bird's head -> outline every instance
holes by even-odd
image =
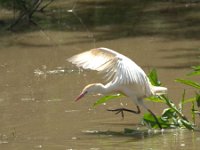
[[[104,87],[103,85],[99,83],[94,83],[96,84],[90,84],[84,87],[84,88],[80,94],[76,99],[76,101],[77,101],[83,97],[87,94],[100,93],[102,93],[102,91]]]

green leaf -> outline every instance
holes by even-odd
[[[163,96],[159,96],[162,98],[166,101],[166,105],[167,104],[169,108],[173,109],[178,116],[183,119],[186,120],[186,118],[185,117],[179,109],[177,109],[176,105],[169,99],[166,97],[162,95]]]
[[[192,68],[196,71],[200,71],[200,65],[198,66],[192,66]]]
[[[178,117],[175,111],[171,108],[168,108],[164,109],[164,110],[162,114],[161,119],[171,125],[169,126],[172,127],[174,128],[179,126],[179,124],[177,122],[177,117]]]
[[[147,113],[145,114],[144,114],[143,118],[143,122],[148,125],[154,128],[155,128],[156,123],[157,124],[153,116],[151,115],[153,114]]]
[[[182,95],[182,98],[180,102],[179,107],[180,111],[183,111],[183,106],[185,99],[185,95],[186,93],[184,88],[184,91]]]
[[[184,125],[187,129],[194,130],[193,124],[192,124],[189,122],[185,120],[181,119],[181,123],[183,124],[183,127]]]
[[[168,118],[177,117],[175,115],[175,111],[171,108],[167,108],[163,110],[162,117],[166,118],[170,119]]]
[[[165,103],[165,101],[159,97],[157,96],[150,96],[152,97],[148,97],[144,99],[147,100],[154,102],[158,102]]]
[[[159,80],[158,79],[157,73],[156,69],[152,69],[148,75],[148,77],[152,85],[156,86],[160,86],[161,84]]]
[[[196,101],[196,97],[192,97],[192,98],[185,99],[183,103],[183,104],[190,103]]]
[[[186,75],[190,76],[199,75],[200,75],[200,71],[195,71],[193,72],[192,72]]]
[[[192,102],[192,106],[191,111],[193,123],[195,124],[196,120],[195,112],[196,110],[195,111],[195,106],[194,102]]]
[[[95,102],[93,106],[95,107],[96,106],[104,103],[115,98],[117,98],[126,97],[122,94],[116,94],[112,95],[109,95],[102,97]]]
[[[159,128],[159,127],[156,121],[155,122],[155,118],[151,115],[153,114],[147,113],[145,114],[144,114],[143,118],[143,122],[153,128]],[[164,128],[170,128],[171,126],[172,125],[168,123],[170,122],[161,119],[161,117],[157,116],[157,118],[163,129]]]
[[[200,94],[196,94],[196,98],[197,106],[200,107]]]
[[[194,66],[192,67],[194,71],[188,74],[188,76],[196,75],[200,75],[200,66]]]
[[[189,80],[180,79],[176,79],[175,81],[180,83],[184,83],[183,84],[191,86],[195,88],[200,89],[200,84],[196,82]]]

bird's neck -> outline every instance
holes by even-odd
[[[109,91],[108,87],[107,87],[104,85],[100,83],[96,83],[95,86],[96,84],[95,91],[93,91],[101,94],[105,94],[109,93]]]

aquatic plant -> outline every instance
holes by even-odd
[[[199,108],[200,104],[200,95],[198,92],[194,97],[187,99],[185,99],[185,89],[183,93],[183,94],[178,106],[176,106],[172,100],[166,96],[164,95],[156,96],[152,96],[145,99],[145,100],[149,100],[158,103],[163,103],[168,106],[163,111],[161,115],[162,116],[157,116],[158,120],[162,127],[163,128],[186,128],[192,130],[194,130],[195,124],[195,114],[200,114],[195,108],[195,104],[193,103],[197,102],[197,105]],[[142,123],[150,127],[155,128],[159,128],[153,116],[149,113],[145,113],[142,119]],[[109,95],[102,97],[95,102],[93,106],[97,106],[115,98],[120,98],[124,97],[124,95],[119,93],[114,95]],[[161,82],[158,79],[157,71],[153,68],[148,75],[148,77],[153,86],[161,86]],[[186,103],[192,103],[191,113],[192,115],[193,121],[189,121],[185,115],[183,113],[183,108]],[[190,80],[181,79],[177,79],[176,82],[179,82],[193,87],[199,90],[200,88],[200,83],[195,82]],[[193,67],[194,71],[188,75],[200,75],[200,66],[196,66],[198,67]]]
[[[200,112],[195,108],[198,107],[199,109],[200,105],[200,83],[198,82],[196,82],[192,80],[180,79],[176,79],[175,81],[186,85],[194,88],[195,90],[195,95],[192,97],[188,99],[184,100],[183,104],[184,102],[184,104],[187,103],[192,103],[191,113],[192,115],[193,123],[197,122],[196,121],[196,117],[194,116],[199,115],[200,115]],[[192,67],[193,71],[190,73],[186,75],[188,76],[193,76],[200,75],[200,66],[194,66]],[[196,106],[195,104],[196,102]]]

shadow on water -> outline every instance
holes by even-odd
[[[125,137],[134,138],[136,140],[141,140],[145,138],[150,138],[154,137],[159,136],[164,133],[160,130],[156,130],[140,129],[135,129],[125,128],[124,131],[110,131],[112,130],[104,131],[83,131],[84,134],[89,135],[93,135],[97,137],[98,136],[111,137]]]
[[[55,3],[49,6],[44,13],[39,12],[33,17],[38,26],[31,27],[31,31],[32,30],[39,30],[43,29],[45,30],[68,31],[89,31],[88,36],[94,37],[97,41],[106,40],[116,39],[124,37],[151,36],[158,36],[165,37],[171,39],[179,38],[182,39],[200,39],[200,34],[198,34],[200,31],[200,3],[181,3],[164,1],[148,0],[128,0],[124,1],[118,0],[89,1],[81,0],[79,1],[72,1],[70,5],[69,4],[61,5],[58,7]],[[0,28],[4,29],[7,24],[11,23],[13,18],[7,19],[1,20],[2,24],[1,24]],[[26,28],[23,27],[23,25],[17,27],[19,32],[29,32],[30,28],[27,28],[27,24],[25,24]]]
[[[164,133],[164,131],[168,132],[172,132],[169,130],[151,129],[149,129],[142,125],[137,123],[119,123],[105,122],[100,124],[103,126],[111,126],[116,128],[117,129],[105,130],[88,130],[82,131],[84,134],[93,136],[98,137],[104,137],[111,138],[109,137],[129,138],[137,140],[141,140],[145,138],[151,138],[159,136]],[[126,127],[126,128],[123,127],[127,126]]]
[[[198,143],[193,142],[198,140],[200,139],[194,136],[199,134],[199,131],[196,131],[192,132],[187,130],[181,129],[169,129],[161,131],[162,130],[158,130],[138,129],[126,129],[125,127],[124,131],[103,131],[85,132],[86,135],[94,136],[97,138],[101,137],[103,139],[108,140],[112,139],[113,145],[115,140],[119,143],[124,144],[124,148],[130,147],[134,148],[136,142],[138,145],[136,149],[141,148],[157,149],[165,149],[172,148],[172,150],[175,146],[177,149],[192,147],[190,148],[195,149],[198,147]],[[187,145],[187,142],[191,143],[189,144],[191,145]],[[158,146],[162,147],[158,148]]]

